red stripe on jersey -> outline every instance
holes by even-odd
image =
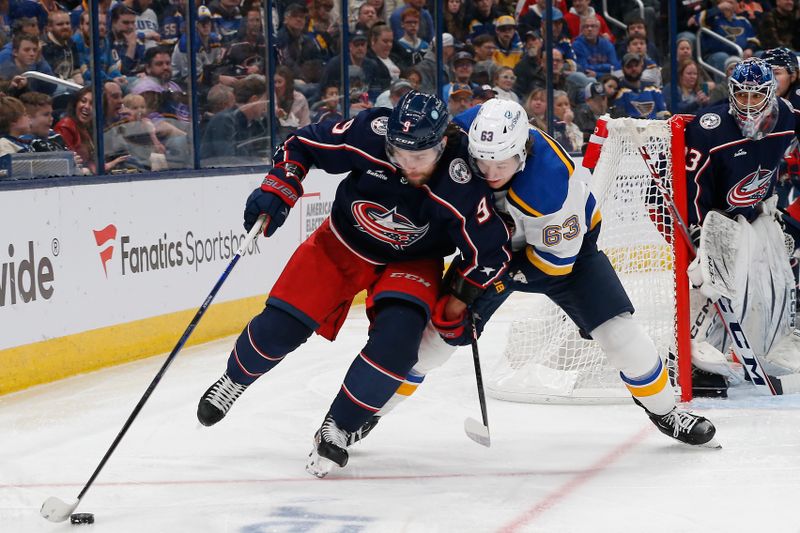
[[[402,382],[404,381],[404,377],[398,375],[382,367],[370,359],[362,352],[359,355],[365,362],[383,374],[396,380]]]
[[[355,397],[347,388],[343,383],[342,385],[342,389],[349,399],[354,402],[358,406],[370,411],[374,412],[378,412],[379,408],[374,407],[362,402]]]
[[[345,143],[336,145],[323,143],[302,137],[296,137],[300,142],[319,148],[329,150],[340,150],[342,149],[353,152],[376,164],[381,165],[393,172],[397,171],[394,166],[387,162],[374,157],[367,153],[351,145]]]
[[[251,377],[258,377],[264,374],[262,373],[253,373],[248,371],[238,357],[238,353],[235,344],[233,353],[235,361],[241,370],[246,374]]]
[[[263,352],[256,346],[251,334],[250,328],[251,320],[247,326],[248,339],[252,348],[263,358],[268,360],[277,362],[282,360],[286,356],[275,357],[271,357],[267,355],[267,354]]]

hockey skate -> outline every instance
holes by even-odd
[[[319,430],[314,434],[313,447],[306,465],[306,471],[319,478],[325,477],[331,470],[335,466],[343,467],[347,464],[349,456],[346,449],[350,434],[346,431],[339,428],[329,413]]]
[[[226,373],[209,388],[202,397],[198,406],[197,415],[199,422],[205,426],[211,426],[222,420],[238,397],[246,390],[247,386],[233,382]]]
[[[356,431],[348,433],[347,442],[348,447],[364,439],[372,430],[376,426],[380,419],[380,415],[373,415],[359,428]]]
[[[644,409],[650,419],[662,433],[688,445],[717,449],[722,447],[714,438],[716,430],[714,426],[710,421],[703,417],[675,407],[665,415],[657,415],[650,412],[634,397],[634,402]]]

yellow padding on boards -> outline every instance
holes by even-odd
[[[396,394],[407,396],[411,395],[415,392],[419,385],[416,385],[405,382],[405,383],[401,384],[396,391]]]
[[[652,384],[644,386],[636,386],[626,385],[633,396],[638,397],[646,397],[654,395],[662,391],[666,385],[668,377],[668,372],[665,366],[659,376]]]
[[[43,341],[0,351],[0,395],[111,366],[170,352],[174,347],[198,309],[190,309]],[[266,294],[232,301],[212,304],[189,339],[186,345],[196,345],[239,333],[250,318],[260,312],[266,299]],[[363,291],[354,299],[354,304],[363,304],[366,298]]]

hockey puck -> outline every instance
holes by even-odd
[[[94,515],[91,513],[75,513],[70,516],[70,520],[71,524],[75,525],[82,524],[94,524]]]

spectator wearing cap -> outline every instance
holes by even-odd
[[[706,28],[741,47],[743,51],[742,56],[746,59],[750,57],[762,47],[750,22],[744,17],[735,15],[736,3],[732,0],[719,0],[716,7],[701,11],[696,17],[697,25]],[[701,35],[703,59],[713,67],[724,72],[724,63],[734,50],[717,39],[705,35]]]
[[[599,35],[604,37],[614,44],[615,38],[606,21],[601,15],[599,15],[591,5],[591,0],[572,0],[570,9],[564,16],[568,32],[573,37],[578,37],[581,33],[581,27],[580,22],[582,17],[595,17],[600,25],[599,31]]]
[[[473,88],[469,84],[453,83],[448,98],[448,110],[451,120],[457,115],[465,111],[471,107],[472,103]]]
[[[644,67],[643,58],[637,54],[628,53],[623,58],[623,72],[624,76],[620,81],[620,86],[615,99],[612,114],[614,118],[625,116],[636,118],[655,119],[669,116],[662,93],[658,88],[642,84],[641,78]]]
[[[535,2],[522,7],[519,11],[517,17],[520,26],[536,29],[540,28],[542,19],[544,18],[546,10],[546,0],[536,0]],[[565,1],[562,0],[553,2],[554,9],[558,9],[563,14],[567,8]],[[562,34],[568,38],[572,38],[566,28],[566,26],[562,26]],[[555,37],[559,37],[557,34]]]
[[[311,83],[319,81],[319,75],[323,68],[323,57],[319,48],[310,36],[305,32],[308,9],[304,4],[291,3],[284,11],[284,25],[277,31],[276,44],[278,50],[279,64],[290,66],[296,79],[302,79],[307,82]],[[330,67],[331,61],[327,61]]]
[[[405,5],[401,5],[392,12],[389,21],[394,35],[396,39],[403,34],[404,29],[402,25],[402,14],[410,7],[419,11],[419,25],[417,35],[420,39],[430,43],[434,36],[434,25],[432,16],[426,8],[426,0],[406,0]]]
[[[730,56],[724,63],[726,78],[724,82],[716,84],[713,89],[709,93],[709,106],[724,100],[727,101],[729,97],[728,85],[727,80],[731,75],[736,65],[743,60],[738,56]]]
[[[390,109],[395,107],[400,98],[408,92],[414,89],[412,83],[405,79],[401,78],[397,80],[393,81],[389,89],[381,94],[376,100],[375,107],[389,108]]]
[[[564,29],[564,21],[562,12],[558,8],[553,8],[553,33],[555,41],[555,47],[561,51],[564,61],[564,70],[568,72],[573,72],[577,70],[576,56],[572,44],[572,40]],[[542,16],[541,29],[541,35],[544,35],[546,28],[545,18]]]
[[[425,55],[422,61],[415,66],[421,75],[420,92],[439,95],[436,76],[436,43],[434,42]],[[442,79],[445,84],[449,81],[448,66],[454,54],[454,41],[453,36],[448,33],[444,33],[442,37],[442,67],[441,71]]]
[[[467,51],[459,51],[453,57],[453,65],[451,78],[452,82],[445,85],[443,95],[444,99],[447,100],[453,85],[457,84],[470,86],[473,90],[479,86],[471,81],[474,68],[475,61],[471,53]]]
[[[349,54],[349,65],[359,67],[362,72],[363,81],[367,88],[373,85],[373,80],[377,77],[378,65],[374,60],[367,57],[368,37],[365,32],[358,30],[350,35],[350,39],[348,44]],[[340,74],[341,66],[341,55],[336,55],[326,65],[322,76],[321,85],[327,85],[333,82],[338,82],[342,79]]]
[[[196,25],[196,38],[193,51],[196,55],[197,69],[197,81],[208,88],[217,81],[213,75],[214,68],[221,65],[225,54],[221,38],[218,34],[212,31],[212,15],[208,7],[200,5],[198,9]],[[185,32],[180,38],[172,53],[172,72],[178,83],[187,84],[190,71],[190,61],[187,43],[189,33]]]
[[[495,20],[499,18],[502,14],[494,4],[493,0],[473,0],[472,9],[467,12],[467,32],[468,30],[467,40],[472,41],[478,36],[485,34],[491,35],[495,35]]]
[[[513,69],[509,67],[501,67],[495,70],[493,77],[493,89],[496,93],[498,99],[510,100],[516,103],[520,103],[520,99],[513,90],[514,84],[516,80]]]
[[[214,0],[209,4],[209,8],[216,23],[216,28],[222,39],[223,44],[227,44],[233,41],[240,27],[242,20],[242,15],[240,9],[240,0]]]
[[[800,23],[800,8],[795,0],[775,0],[775,8],[763,16],[758,28],[758,37],[763,47],[767,49],[782,47],[792,48],[800,51],[800,32],[797,27]]]
[[[500,66],[505,66],[513,68],[521,59],[523,52],[523,45],[517,31],[517,27],[516,22],[512,16],[504,15],[497,18],[495,22],[495,41],[497,48],[493,55],[493,59],[494,63]]]
[[[574,123],[576,124],[583,134],[584,143],[588,142],[590,137],[594,131],[597,120],[608,111],[608,100],[603,83],[595,82],[586,86],[584,90],[584,103],[580,104],[575,111]]]
[[[465,42],[467,35],[466,10],[466,5],[464,0],[446,0],[444,8],[445,31],[451,34],[457,42]]]
[[[496,93],[489,84],[483,85],[473,90],[472,101],[473,106],[481,104],[491,99],[496,97]]]
[[[678,66],[678,76],[676,77],[678,93],[678,100],[673,102],[671,96],[671,84],[667,84],[664,88],[664,93],[665,101],[670,112],[674,114],[692,114],[700,108],[708,105],[709,101],[709,87],[700,82],[699,74],[700,66],[692,59],[684,59]]]
[[[135,30],[136,13],[123,3],[118,3],[111,11],[111,53],[121,60],[120,70],[123,75],[128,76],[135,75],[144,57],[145,49],[144,43],[139,39]]]
[[[107,39],[107,14],[100,12],[99,17],[98,31],[100,36],[100,72],[102,81],[112,80],[122,86],[127,84],[127,78],[120,72],[121,61],[113,56]],[[85,83],[90,83],[92,75],[91,63],[92,59],[92,51],[89,46],[91,39],[90,12],[83,12],[80,16],[79,30],[73,34],[72,39],[76,46],[80,71]]]
[[[620,68],[619,62],[613,44],[607,39],[599,35],[600,24],[596,17],[581,17],[581,35],[574,40],[573,45],[579,72],[591,77],[595,78],[603,74],[609,73]]]
[[[401,16],[402,35],[395,35],[395,55],[401,67],[405,67],[415,65],[421,61],[429,47],[429,43],[418,36],[420,17],[420,12],[416,9],[412,7],[406,7]]]
[[[376,64],[376,70],[369,91],[371,95],[375,98],[388,89],[392,81],[399,78],[401,69],[394,61],[391,56],[394,45],[393,35],[390,27],[385,24],[381,23],[373,25],[369,32],[369,45],[367,53],[367,58],[373,60]]]
[[[77,48],[72,38],[72,31],[69,14],[64,11],[54,10],[49,13],[48,20],[47,34],[41,51],[42,57],[50,66],[56,76],[62,79],[71,81],[83,85],[84,81],[81,74]]]
[[[313,0],[311,9],[306,26],[306,34],[310,36],[319,49],[322,57],[326,61],[336,54],[337,48],[337,42],[339,35],[339,28],[333,13],[334,7],[334,0]]]

